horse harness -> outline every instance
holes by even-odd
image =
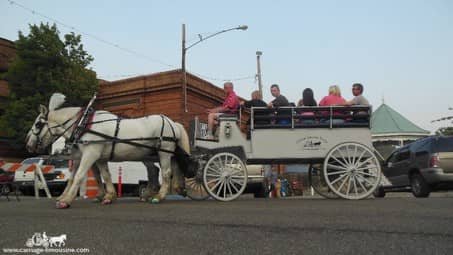
[[[160,115],[162,120],[162,124],[160,133],[160,137],[134,138],[122,139],[118,138],[118,134],[120,130],[120,123],[123,118],[119,118],[97,121],[87,121],[84,126],[78,128],[82,129],[79,139],[75,140],[73,144],[88,144],[103,143],[107,143],[112,142],[112,147],[110,153],[110,160],[112,160],[114,156],[115,148],[118,143],[122,143],[127,144],[133,146],[146,148],[151,150],[153,154],[159,151],[174,154],[174,151],[167,150],[161,148],[161,144],[163,141],[168,142],[172,142],[177,143],[178,139],[176,138],[176,134],[173,126],[165,115]],[[91,125],[107,122],[111,122],[116,121],[116,128],[115,126],[114,136],[110,136],[100,132],[91,129]],[[105,139],[106,140],[89,141],[80,139],[85,133],[89,133],[94,135]],[[173,136],[165,136],[163,135],[166,122],[170,126]],[[151,146],[146,144],[140,143],[140,141],[157,141],[157,146]],[[95,112],[87,118],[93,119]]]

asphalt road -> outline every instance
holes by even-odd
[[[90,254],[453,254],[453,197],[449,196],[424,199],[416,199],[409,196],[357,201],[315,199],[255,199],[248,197],[235,201],[226,203],[211,201],[198,202],[183,200],[166,201],[158,205],[139,202],[135,199],[122,199],[109,206],[104,206],[88,201],[76,201],[70,209],[58,210],[54,208],[54,201],[43,199],[38,200],[27,198],[19,202],[14,201],[8,202],[4,198],[0,198],[0,252],[5,248],[25,248],[25,242],[36,232],[45,232],[49,236],[67,235],[66,248],[90,248]]]

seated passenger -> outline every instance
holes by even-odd
[[[277,84],[273,84],[270,89],[271,91],[272,96],[273,96],[276,98],[268,104],[268,107],[273,108],[275,108],[289,106],[289,102],[286,97],[280,94],[280,90],[278,85]]]
[[[347,102],[346,101],[341,95],[341,93],[340,89],[337,85],[333,85],[329,87],[329,95],[324,97],[319,103],[319,106],[336,106],[343,105]],[[333,112],[332,120],[332,124],[340,124],[344,123],[344,119],[339,118],[335,118],[335,115],[342,114],[342,112],[337,110]],[[329,122],[330,116],[329,117],[329,119],[324,119],[323,122]],[[325,112],[329,115],[330,115],[330,113]]]
[[[343,104],[345,105],[359,105],[368,106],[370,105],[367,99],[362,95],[364,89],[362,84],[358,83],[354,83],[352,86],[352,93],[354,96],[353,100],[347,101]]]
[[[273,108],[285,107],[289,107],[291,105],[290,104],[286,97],[280,94],[280,90],[278,85],[276,84],[272,84],[270,90],[271,88],[271,94],[276,98],[268,104],[268,107]],[[276,123],[286,125],[291,123],[291,119],[285,119],[279,119]],[[280,114],[291,114],[291,110],[285,111],[287,110],[285,110],[277,112]]]
[[[302,95],[302,99],[300,100],[299,101],[297,106],[306,106],[313,107],[317,106],[316,100],[314,98],[314,94],[312,89],[311,88],[307,88],[303,91]],[[301,114],[301,116],[313,116],[315,115],[314,112],[310,111],[303,111]],[[304,119],[303,122],[305,124],[312,124],[314,123],[314,119]]]
[[[359,83],[354,83],[352,86],[352,93],[354,96],[353,100],[347,101],[343,104],[347,106],[355,105],[366,106],[370,106],[370,105],[367,99],[362,95],[363,93],[363,85]],[[369,113],[365,111],[357,111],[353,112],[353,122],[360,122],[360,123],[368,121]]]
[[[253,107],[267,107],[267,104],[262,100],[262,96],[260,92],[256,90],[252,92],[251,96],[251,100],[247,101],[242,101],[241,104],[242,105],[247,108],[251,109]],[[250,137],[250,127],[249,127],[251,123],[251,114],[250,117],[247,122],[248,129],[247,138],[248,140]],[[263,120],[255,120],[254,123],[257,124],[269,124],[269,121]],[[262,116],[262,112],[261,115],[259,111],[258,112],[254,112],[254,116]]]
[[[208,139],[214,139],[213,133],[213,129],[215,124],[217,124],[218,117],[223,114],[237,114],[239,107],[239,99],[235,93],[232,82],[225,82],[224,85],[225,98],[224,102],[221,106],[207,110],[208,116],[208,128],[206,136],[203,138]]]

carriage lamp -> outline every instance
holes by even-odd
[[[225,128],[225,135],[228,139],[231,135],[231,125],[230,123],[226,123]]]

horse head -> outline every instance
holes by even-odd
[[[49,102],[49,108],[43,105],[39,105],[39,114],[36,118],[31,128],[27,134],[25,142],[26,142],[26,147],[29,152],[36,153],[43,153],[47,152],[48,147],[59,137],[57,130],[61,125],[51,118],[48,117],[59,107],[65,102],[65,95],[58,93],[54,93],[51,98]]]

